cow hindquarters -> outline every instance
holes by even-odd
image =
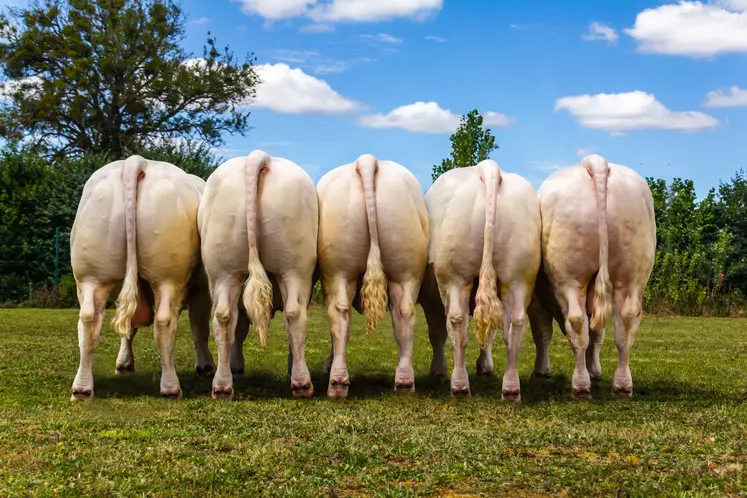
[[[180,399],[182,394],[174,363],[174,353],[179,316],[186,289],[184,284],[163,283],[153,289],[156,303],[156,312],[154,326],[154,335],[155,343],[161,359],[162,372],[160,386],[160,395],[170,399]]]
[[[78,333],[80,353],[80,359],[79,368],[73,383],[71,401],[91,400],[94,395],[94,386],[92,369],[93,353],[99,341],[105,313],[105,304],[113,286],[100,284],[95,282],[78,282],[77,290],[80,307],[78,326]]]
[[[307,308],[310,296],[311,282],[311,277],[304,279],[290,275],[280,279],[279,283],[283,300],[283,315],[291,356],[290,377],[291,388],[293,397],[311,397],[314,391],[309,370],[305,358],[305,344],[308,320],[307,315]]]
[[[394,388],[396,392],[415,392],[415,386],[414,370],[412,362],[415,322],[415,308],[414,304],[417,298],[419,286],[417,281],[407,281],[403,283],[389,282],[389,289],[390,307],[395,338],[398,344],[399,354],[399,362],[395,374],[395,384]]]

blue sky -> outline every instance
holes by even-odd
[[[475,107],[485,114],[500,147],[492,156],[504,170],[520,174],[538,185],[554,168],[577,163],[582,153],[594,151],[611,161],[631,166],[643,175],[667,178],[678,176],[694,179],[699,196],[747,164],[747,0],[716,0],[700,2],[604,1],[402,0],[182,0],[188,19],[186,48],[199,57],[208,30],[240,56],[251,50],[256,55],[264,81],[253,107],[248,136],[229,136],[222,153],[227,159],[258,148],[298,163],[317,181],[326,171],[369,153],[401,163],[415,173],[425,191],[430,185],[431,166],[450,154],[449,136],[460,116]]]

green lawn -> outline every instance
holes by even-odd
[[[422,313],[418,315],[415,353],[416,395],[394,395],[392,382],[398,354],[389,322],[384,322],[377,332],[366,338],[362,316],[355,316],[348,357],[351,376],[350,398],[339,402],[327,398],[322,368],[330,347],[325,311],[316,307],[311,312],[306,352],[317,394],[310,400],[292,400],[286,374],[286,341],[279,312],[272,324],[269,350],[261,350],[253,334],[245,346],[248,376],[235,384],[236,399],[229,403],[210,400],[210,380],[195,377],[193,349],[185,312],[180,323],[176,360],[185,399],[171,403],[158,397],[160,368],[150,329],[140,331],[135,342],[136,373],[132,378],[113,375],[119,341],[107,322],[94,361],[96,399],[90,403],[70,403],[70,388],[78,366],[76,310],[0,310],[0,495],[111,495],[205,496],[209,495],[368,496],[454,495],[471,493],[497,495],[722,495],[745,496],[747,476],[747,319],[645,318],[631,356],[635,396],[630,400],[612,398],[609,382],[617,360],[611,332],[602,352],[604,383],[594,388],[592,401],[574,401],[569,393],[573,358],[565,338],[557,331],[551,351],[554,378],[538,385],[528,382],[535,350],[527,332],[521,356],[522,403],[500,402],[500,382],[506,358],[501,340],[496,345],[496,378],[478,379],[473,374],[478,349],[471,336],[468,360],[473,396],[467,399],[452,399],[448,382],[429,379],[430,346]]]

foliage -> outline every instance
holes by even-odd
[[[462,116],[459,127],[450,137],[452,148],[450,158],[443,159],[441,164],[433,166],[432,180],[435,182],[438,177],[445,172],[458,167],[468,167],[473,166],[484,160],[489,158],[491,152],[499,148],[495,143],[495,139],[489,128],[483,128],[483,118],[476,108],[467,114]]]
[[[69,239],[83,187],[93,172],[113,160],[107,154],[92,154],[70,159],[62,159],[52,163],[15,143],[9,143],[0,154],[0,305],[22,304],[41,307],[77,307],[77,299],[70,263]],[[219,162],[206,145],[185,142],[176,144],[163,143],[150,149],[143,147],[137,151],[149,159],[166,161],[181,167],[190,173],[206,178]],[[59,241],[57,281],[55,277],[55,252],[56,236]]]
[[[693,181],[676,178],[668,187],[664,180],[651,178],[647,179],[653,195],[657,228],[656,262],[646,290],[646,307],[648,311],[664,311],[692,315],[704,313],[729,314],[738,312],[743,305],[745,293],[744,280],[740,279],[740,261],[747,261],[747,245],[740,243],[747,234],[739,231],[744,227],[743,217],[731,213],[744,213],[745,185],[740,171],[730,183],[721,183],[718,194],[712,189],[702,201],[696,202]]]
[[[244,345],[248,374],[235,380],[236,399],[228,404],[210,399],[210,381],[194,375],[194,351],[186,313],[181,314],[174,357],[185,399],[176,403],[158,397],[160,368],[151,326],[139,331],[134,341],[135,376],[114,376],[114,366],[120,340],[109,325],[110,311],[93,360],[96,400],[85,406],[70,403],[69,396],[79,359],[75,310],[0,310],[0,366],[5,373],[0,391],[0,496],[12,496],[458,496],[742,496],[747,482],[747,418],[744,319],[644,318],[629,360],[635,383],[634,400],[613,399],[610,385],[618,354],[610,332],[600,354],[604,377],[588,402],[572,401],[569,380],[573,372],[573,357],[566,339],[556,328],[550,348],[554,376],[547,382],[529,382],[535,349],[529,336],[521,346],[519,364],[523,403],[501,402],[501,376],[505,368],[504,348],[494,348],[496,377],[471,377],[472,398],[454,401],[448,383],[428,376],[431,348],[422,311],[418,310],[413,353],[416,394],[400,396],[392,392],[398,352],[388,317],[380,324],[380,333],[364,337],[365,319],[354,311],[347,358],[351,375],[350,398],[342,403],[327,399],[323,367],[331,346],[326,309],[310,308],[305,352],[316,393],[312,400],[291,400],[286,361],[288,346],[280,312],[271,323],[268,349],[260,348],[253,333]],[[471,339],[465,359],[472,375],[479,349]],[[447,348],[448,367],[454,363]]]
[[[72,154],[107,153],[118,159],[139,146],[152,145],[154,140],[199,139],[209,146],[223,144],[223,133],[245,133],[248,128],[246,105],[254,95],[259,81],[250,53],[244,63],[239,63],[228,48],[219,50],[209,33],[201,60],[186,52],[179,46],[184,37],[186,21],[179,6],[171,0],[33,0],[27,9],[10,8],[11,18],[0,16],[0,69],[9,80],[3,85],[3,93],[9,98],[0,110],[0,136],[13,140],[24,139],[59,158]]]

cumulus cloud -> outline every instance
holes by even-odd
[[[389,20],[397,18],[422,19],[440,10],[444,0],[292,0],[240,0],[243,5],[242,9],[245,13],[257,15],[269,20],[276,20],[297,17],[308,17],[319,23],[338,22],[371,22]]]
[[[687,56],[695,58],[709,57],[727,53],[747,52],[747,0],[723,0],[715,3],[702,3],[698,1],[681,1],[677,4],[670,4],[644,10],[637,15],[634,26],[623,31],[638,41],[639,52]]]
[[[391,128],[400,129],[411,132],[441,134],[449,134],[454,132],[459,125],[461,116],[441,107],[435,102],[419,102],[398,107],[386,114],[377,114],[361,116],[358,120],[358,124],[363,127],[380,129]],[[485,125],[498,126],[508,126],[512,119],[500,113],[490,111],[483,114]]]
[[[567,110],[583,127],[608,131],[617,136],[631,130],[656,129],[673,130],[684,132],[696,132],[704,129],[717,127],[719,122],[715,117],[699,112],[689,111],[683,112],[670,110],[656,99],[654,95],[641,91],[628,92],[628,93],[569,96],[557,99],[554,111]]]
[[[329,84],[306,73],[298,68],[292,68],[284,63],[257,65],[258,72],[262,80],[257,90],[257,96],[251,107],[265,108],[276,112],[288,114],[342,114],[361,109],[361,105],[353,100],[344,97],[331,88]]]
[[[611,43],[615,43],[618,39],[618,35],[614,29],[607,25],[599,22],[591,22],[589,26],[588,32],[582,35],[583,39],[588,41],[605,40]]]
[[[711,108],[736,107],[747,106],[747,89],[742,89],[735,85],[730,87],[728,91],[724,91],[723,89],[718,89],[708,93],[705,100],[702,104],[704,107]]]
[[[443,37],[433,35],[429,35],[425,37],[425,41],[426,40],[432,41],[440,43],[445,43],[448,39]]]

